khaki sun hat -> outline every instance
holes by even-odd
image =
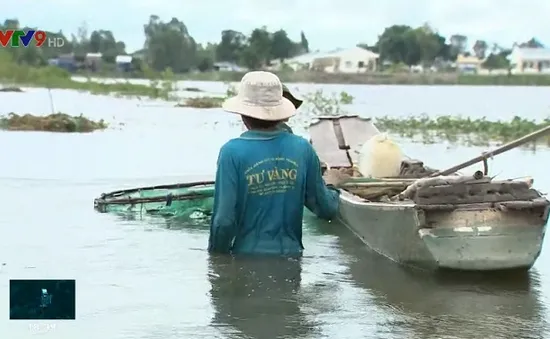
[[[296,109],[293,103],[283,96],[283,87],[279,78],[273,73],[262,71],[253,71],[245,74],[240,83],[237,96],[228,99],[223,103],[222,107],[225,111],[261,120],[270,121],[276,121],[288,119],[296,114]]]

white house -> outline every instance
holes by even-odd
[[[129,55],[118,55],[117,57],[116,55],[115,62],[117,64],[128,64],[132,62],[133,57]]]
[[[132,67],[132,63],[133,57],[129,55],[120,55],[116,56],[115,61],[117,68],[121,71],[130,71]]]
[[[481,66],[483,62],[483,60],[473,55],[465,56],[467,55],[459,54],[457,57],[455,64],[458,71],[465,73],[478,73],[481,68]]]
[[[247,70],[248,69],[239,66],[235,63],[229,62],[217,62],[213,64],[215,71],[228,72],[246,72]]]
[[[511,54],[507,57],[511,65],[511,72],[515,74],[524,73],[550,73],[550,48],[532,48],[520,47],[516,45],[512,50]]]
[[[299,56],[285,61],[286,64],[296,70],[303,69],[321,71],[329,73],[363,73],[371,71],[376,71],[377,67],[377,62],[379,55],[368,50],[358,47],[354,47],[347,49],[340,49],[328,52],[315,52]]]

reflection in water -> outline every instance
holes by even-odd
[[[232,258],[228,256],[211,256],[209,263],[209,279],[212,286],[211,293],[211,298],[215,311],[213,326],[230,326],[231,330],[229,337],[233,338],[242,337],[274,339],[279,338],[298,338],[306,336],[313,331],[314,325],[307,320],[305,315],[301,311],[298,295],[301,281],[301,260],[297,259],[271,258],[260,257],[254,258]]]
[[[442,272],[437,274],[404,268],[370,251],[344,227],[334,224],[320,225],[322,231],[338,235],[341,249],[349,258],[349,272],[353,281],[360,287],[365,289],[373,295],[372,301],[378,308],[401,319],[399,327],[389,331],[401,334],[405,338],[541,338],[548,332],[548,325],[544,317],[545,310],[539,299],[540,290],[539,277],[536,271],[524,272],[493,273],[489,274],[473,273]]]

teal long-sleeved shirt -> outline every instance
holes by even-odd
[[[320,218],[331,219],[337,214],[339,203],[339,190],[325,186],[318,157],[308,141],[298,136],[280,130],[271,132],[247,131],[238,138],[230,140],[220,150],[216,175],[214,203],[208,248],[209,252],[244,254],[298,255],[303,251],[302,230],[303,207],[305,206]]]

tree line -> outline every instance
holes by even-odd
[[[282,29],[272,32],[265,27],[256,28],[248,35],[232,29],[222,30],[220,42],[203,44],[197,43],[188,30],[187,26],[177,18],[164,22],[157,15],[152,15],[142,29],[145,37],[143,49],[138,52],[149,67],[157,71],[162,71],[168,68],[177,73],[186,72],[193,70],[206,71],[212,69],[215,62],[227,62],[253,69],[259,69],[271,64],[275,60],[285,60],[311,51],[304,31],[296,41],[290,38],[286,31]],[[472,50],[468,50],[468,39],[465,35],[455,34],[448,38],[439,34],[435,29],[426,24],[420,27],[413,27],[405,25],[395,25],[385,28],[374,45],[358,44],[358,46],[380,54],[380,62],[392,64],[417,65],[431,66],[441,62],[455,61],[459,54],[468,55],[472,54],[484,60],[486,68],[507,68],[507,56],[512,49],[478,40],[474,42]],[[47,32],[48,37],[62,37],[66,44],[59,48],[44,45],[40,48],[8,48],[17,62],[33,65],[45,65],[49,59],[54,58],[62,54],[74,53],[75,58],[84,58],[87,53],[102,53],[103,60],[108,63],[113,63],[117,55],[127,54],[125,43],[117,40],[111,30],[93,30],[91,34],[84,24],[76,33],[68,37],[62,32]],[[20,29],[27,30],[36,28],[22,27],[17,19],[7,19],[0,25],[0,29]],[[544,47],[535,37],[519,45],[526,47]]]

